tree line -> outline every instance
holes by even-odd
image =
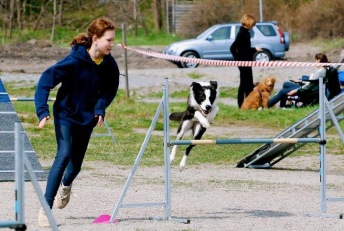
[[[96,17],[103,15],[110,17],[117,23],[126,23],[128,29],[137,35],[137,30],[142,30],[145,34],[162,31],[166,31],[169,26],[167,22],[173,22],[171,18],[177,6],[186,3],[193,5],[192,10],[180,16],[181,25],[185,28],[179,35],[183,37],[193,37],[212,25],[232,21],[239,21],[242,14],[251,13],[259,19],[259,0],[0,0],[1,27],[2,37],[12,39],[13,31],[38,30],[44,30],[51,29],[51,40],[53,40],[56,28],[65,28],[78,31],[83,30],[90,21]],[[317,38],[339,38],[344,37],[344,0],[330,0],[326,1],[314,0],[262,0],[264,20],[276,20],[283,30],[290,32],[294,41]]]
[[[85,26],[93,19],[102,15],[110,17],[117,22],[125,22],[131,27],[135,26],[136,34],[139,27],[143,29],[147,34],[150,31],[160,31],[163,26],[163,7],[162,3],[166,0],[0,0],[0,9],[1,17],[0,19],[2,27],[3,38],[7,38],[11,39],[14,30],[43,30],[51,28],[52,33],[50,38],[53,40],[56,27],[64,27],[77,30]],[[149,29],[153,25],[154,30]]]

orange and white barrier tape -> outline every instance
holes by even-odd
[[[256,67],[302,67],[325,66],[332,66],[343,65],[343,63],[327,63],[305,62],[298,62],[276,61],[237,61],[215,60],[195,58],[192,58],[176,56],[145,50],[134,48],[128,47],[122,44],[117,44],[124,49],[130,50],[141,54],[157,58],[162,59],[181,62],[194,63],[210,65],[217,66],[233,66]]]

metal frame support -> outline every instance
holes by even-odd
[[[320,203],[320,212],[315,214],[313,213],[307,213],[306,216],[312,216],[329,217],[342,219],[344,214],[327,214],[327,202],[344,201],[344,198],[327,198],[326,177],[326,168],[327,170],[326,161],[326,142],[322,142],[320,144]],[[326,128],[325,107],[327,106],[330,113],[331,109],[328,104],[325,94],[325,86],[323,77],[319,77],[319,117],[320,123],[319,128],[320,140],[326,141]],[[337,124],[336,125],[337,129],[343,141],[343,137],[341,129],[338,129]],[[331,116],[334,122],[336,121],[332,111]]]
[[[169,116],[168,87],[168,78],[165,79],[165,84],[163,88],[163,97],[159,105],[152,121],[140,150],[136,159],[133,167],[128,177],[123,190],[117,203],[112,213],[109,223],[113,223],[117,216],[120,208],[150,207],[163,206],[165,209],[165,216],[160,218],[149,217],[150,220],[172,220],[184,223],[190,223],[190,219],[178,218],[173,218],[171,215],[171,175],[170,171],[169,148],[169,121],[168,114]],[[163,109],[164,111],[164,115],[163,119],[164,125],[164,156],[165,178],[165,201],[161,202],[153,203],[145,203],[127,204],[123,204],[123,201],[129,187],[135,174],[144,153],[146,147],[148,143],[160,114]]]
[[[117,141],[114,135],[113,136],[112,128],[110,128],[106,120],[107,119],[104,119],[104,123],[103,123],[106,129],[107,129],[107,133],[101,134],[103,133],[92,133],[91,137],[99,137],[110,136],[114,144],[117,144]]]
[[[26,230],[24,208],[24,200],[25,202],[24,193],[24,170],[24,166],[28,173],[31,181],[33,185],[40,202],[44,209],[50,224],[52,230],[57,231],[58,229],[56,222],[47,203],[45,199],[42,191],[39,185],[33,169],[28,159],[24,153],[24,138],[21,129],[20,123],[16,122],[15,125],[15,137],[14,135],[15,143],[15,205],[15,220],[5,221],[0,222],[0,228],[8,227],[19,231]]]

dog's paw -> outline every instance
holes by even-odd
[[[210,126],[210,124],[208,120],[203,120],[202,122],[201,120],[201,125],[205,128],[209,128]]]
[[[175,158],[175,156],[171,154],[170,157],[170,164],[172,164],[172,163]]]
[[[178,146],[176,145],[174,145],[171,152],[170,157],[170,165],[172,163],[175,158],[176,153],[177,149]]]
[[[187,157],[188,159],[187,155],[184,155],[180,163],[179,168],[180,172],[182,172],[185,168],[187,164]]]
[[[210,126],[209,123],[208,119],[203,116],[199,111],[196,111],[194,115],[195,117],[200,123],[204,128],[208,128]]]
[[[201,125],[205,128],[209,128],[210,126],[210,124],[208,122]]]

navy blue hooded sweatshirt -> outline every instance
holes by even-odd
[[[102,63],[98,65],[94,63],[84,46],[80,45],[76,45],[71,48],[70,54],[63,59],[44,71],[37,84],[35,95],[35,101],[36,113],[40,122],[45,116],[50,116],[49,107],[47,103],[50,91],[56,86],[61,83],[60,87],[57,94],[56,100],[53,106],[53,111],[55,123],[67,126],[95,126],[98,120],[94,115],[101,115],[105,119],[105,111],[116,95],[119,83],[119,71],[118,66],[111,54],[104,56]]]

